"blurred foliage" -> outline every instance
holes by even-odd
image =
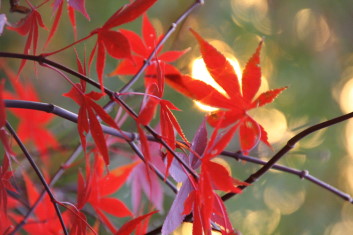
[[[232,54],[243,67],[254,51],[260,39],[264,38],[261,66],[269,88],[290,86],[269,108],[286,118],[279,120],[265,113],[269,110],[261,110],[266,116],[254,113],[262,122],[273,124],[264,127],[270,132],[279,125],[285,126],[280,135],[273,144],[273,151],[261,145],[250,154],[267,160],[285,144],[286,140],[306,127],[353,110],[353,90],[353,86],[345,87],[348,81],[353,78],[353,3],[349,1],[315,0],[308,1],[300,0],[225,0],[219,1],[205,0],[205,4],[199,8],[178,27],[175,33],[166,44],[166,49],[183,49],[191,46],[191,51],[175,64],[185,73],[191,73],[191,61],[200,56],[196,42],[187,29],[192,27],[208,40],[217,40],[218,49],[225,54]],[[353,234],[353,206],[311,183],[289,174],[272,171],[240,195],[228,201],[227,206],[235,227],[245,235],[288,234],[317,234],[334,235]],[[353,195],[353,121],[328,128],[327,130],[306,138],[283,159],[280,163],[294,168],[307,169],[311,174],[348,193]],[[38,74],[33,76],[32,62],[27,64],[23,78],[32,80],[38,87],[43,102],[50,102],[73,111],[78,111],[67,98],[62,98],[61,94],[68,91],[69,87],[57,74],[46,69],[39,69]],[[107,20],[125,1],[102,0],[104,1],[86,1],[87,10],[91,17],[89,22],[81,15],[77,15],[79,39]],[[175,113],[190,140],[201,122],[204,113],[196,108],[193,102],[168,88],[165,96],[184,111]],[[160,33],[165,32],[171,24],[193,1],[185,0],[171,1],[161,0],[147,13]],[[25,39],[6,29],[1,39],[0,51],[22,52]],[[53,51],[72,42],[73,34],[67,20],[61,24],[53,41],[45,51]],[[250,163],[236,162],[227,159],[234,176],[243,179],[259,167]],[[72,49],[56,55],[51,58],[76,69]],[[130,77],[107,77],[105,85],[118,90]],[[8,3],[3,1],[0,12],[5,12],[11,24],[15,22],[22,16],[8,13]],[[67,126],[57,119],[52,128],[65,138]],[[141,19],[120,27],[140,32]],[[89,40],[76,48],[81,52],[90,52],[94,40]],[[50,11],[41,11],[48,29],[54,20]],[[107,62],[106,73],[112,72],[118,62],[111,59]],[[47,33],[41,30],[40,44],[45,42]],[[235,139],[229,150],[237,151],[237,144]],[[142,81],[133,88],[142,91]],[[19,61],[9,60],[14,67],[18,66]],[[90,74],[95,78],[95,73],[93,69]],[[77,142],[64,141],[71,145]],[[166,204],[166,210],[169,206],[170,198]],[[155,225],[163,219],[159,218]]]

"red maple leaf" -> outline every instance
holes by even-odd
[[[189,76],[185,75],[178,77],[168,78],[168,82],[178,91],[204,104],[214,107],[221,108],[217,111],[207,114],[207,120],[210,126],[223,128],[234,125],[235,129],[239,129],[240,143],[242,151],[246,153],[252,149],[260,140],[270,147],[267,137],[267,134],[263,127],[248,115],[248,111],[272,102],[286,87],[281,88],[268,91],[261,94],[256,98],[255,97],[260,87],[261,83],[260,52],[262,44],[261,41],[256,51],[250,59],[243,71],[242,80],[242,85],[240,86],[236,73],[231,65],[224,56],[194,31],[191,30],[199,43],[203,59],[209,72],[214,79],[224,90],[227,94],[222,94],[214,88],[204,82],[194,79]],[[236,131],[232,128],[229,130],[234,133]]]
[[[48,147],[55,149],[59,149],[59,144],[54,135],[50,132],[46,126],[52,121],[53,115],[46,113],[25,109],[10,109],[10,113],[11,112],[19,119],[19,123],[17,127],[17,133],[21,140],[25,142],[32,141],[40,154],[40,156],[44,158],[48,156]],[[33,101],[37,102],[40,101],[36,92],[32,84],[26,81],[21,82],[17,77],[6,65],[2,64],[1,66],[8,78],[14,90],[14,93],[7,91],[3,91],[3,98],[8,99],[22,100],[29,101]]]
[[[135,54],[132,56],[133,60],[126,59],[122,60],[120,64],[116,68],[110,75],[133,75],[137,73],[144,63],[144,62],[150,55],[155,48],[158,43],[163,35],[158,37],[155,30],[148,17],[146,13],[143,17],[142,28],[142,38],[133,31],[121,29],[120,31],[129,41],[132,50]],[[178,59],[184,54],[188,51],[188,49],[181,51],[170,51],[161,53],[162,47],[158,51],[158,55],[153,58],[149,64],[146,70],[145,74],[146,78],[151,77],[156,77],[157,71],[157,61],[158,59],[159,66],[164,68],[166,75],[179,74],[178,69],[168,63],[173,62]]]
[[[133,231],[138,228],[138,227],[143,221],[148,219],[150,217],[158,211],[153,211],[149,213],[138,217],[129,221],[122,226],[115,234],[115,235],[119,235],[132,234]],[[136,234],[142,234],[137,232],[136,232]]]
[[[44,198],[37,206],[34,210],[33,215],[27,221],[23,228],[27,233],[32,234],[54,234],[62,230],[60,222],[54,208],[53,204],[49,198],[48,194],[45,194]],[[29,206],[33,206],[33,205],[39,197],[40,195],[33,182],[27,174],[23,173],[23,177],[26,188],[26,190]],[[22,217],[18,215],[12,214],[16,221],[22,220]]]
[[[86,175],[86,182],[84,182],[82,176],[79,180],[78,188],[80,191],[78,202],[78,208],[82,208],[85,203],[90,203],[103,223],[110,229],[112,233],[116,233],[116,229],[109,218],[104,214],[107,213],[117,217],[124,217],[133,215],[126,205],[118,199],[109,196],[119,190],[125,183],[129,175],[136,165],[137,162],[122,166],[115,169],[104,175],[104,165],[101,158],[96,157],[95,162],[92,168],[88,168]]]
[[[193,230],[193,234],[210,234],[211,230],[211,222],[217,223],[222,229],[222,234],[232,234],[233,230],[227,214],[222,200],[214,190],[220,190],[224,192],[231,192],[238,193],[242,191],[235,186],[246,184],[232,177],[225,167],[210,160],[215,156],[219,154],[231,140],[230,135],[224,135],[220,137],[218,133],[219,128],[215,129],[209,141],[207,139],[207,132],[205,123],[202,123],[192,142],[189,156],[180,155],[192,170],[201,167],[201,171],[198,180],[187,174],[185,170],[175,159],[170,170],[173,178],[177,181],[182,183],[182,186],[177,194],[164,223],[162,230],[162,234],[169,234],[178,227],[186,215],[192,212],[194,220]]]
[[[188,143],[188,141],[184,134],[182,129],[176,118],[170,110],[179,110],[174,104],[167,100],[162,99],[164,91],[164,83],[165,79],[164,72],[164,66],[163,68],[158,60],[156,63],[157,74],[156,75],[157,79],[150,80],[146,85],[146,95],[144,100],[142,103],[139,115],[137,119],[138,124],[147,125],[152,119],[154,115],[156,109],[159,104],[160,108],[160,117],[161,137],[168,145],[172,150],[176,150],[176,142],[175,131],[179,134],[186,143]],[[148,163],[150,162],[149,145],[140,125],[138,129],[141,139],[141,143],[142,149]],[[173,154],[169,151],[167,151],[167,160],[166,177],[173,158]]]
[[[75,14],[75,10],[79,12],[83,15],[89,20],[90,18],[86,10],[85,5],[85,0],[68,0],[67,3],[67,8],[71,24],[74,31],[75,38],[76,38],[77,32]],[[50,30],[50,32],[47,40],[45,44],[46,45],[48,44],[54,35],[57,30],[58,25],[62,15],[62,12],[64,0],[55,0],[52,6],[54,11],[56,12],[55,15],[53,24]]]
[[[96,68],[101,89],[103,90],[103,76],[105,64],[106,56],[107,51],[113,58],[120,59],[128,59],[132,60],[130,44],[127,37],[120,31],[116,31],[110,30],[114,27],[116,27],[134,20],[142,14],[158,0],[136,0],[128,4],[127,4],[114,13],[106,22],[102,27],[95,30],[91,32],[91,35],[97,34],[98,38],[96,43],[91,53],[90,58],[90,65],[96,50],[97,54]]]
[[[98,116],[106,123],[116,129],[120,131],[120,129],[115,122],[112,117],[110,117],[102,107],[98,105],[95,101],[99,100],[104,94],[92,91],[85,95],[85,85],[79,83],[74,85],[70,91],[63,95],[66,96],[74,100],[80,107],[78,115],[78,125],[77,125],[81,143],[85,151],[86,148],[86,138],[85,134],[91,133],[94,141],[99,151],[102,155],[106,164],[109,165],[109,154],[102,127],[97,117]]]
[[[24,54],[28,55],[31,47],[33,51],[32,54],[36,54],[37,48],[38,37],[38,33],[39,27],[46,29],[41,16],[34,6],[30,5],[31,9],[32,10],[13,27],[12,26],[6,27],[10,30],[12,30],[18,32],[19,34],[23,36],[28,35],[26,43],[24,49]],[[20,67],[19,72],[22,71],[23,68],[26,62],[26,60],[22,60]]]

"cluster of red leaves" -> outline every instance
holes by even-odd
[[[267,134],[263,127],[248,115],[247,111],[264,105],[272,102],[286,87],[272,90],[262,93],[256,99],[255,97],[260,87],[261,83],[260,52],[262,44],[261,41],[256,51],[246,65],[242,75],[242,83],[240,87],[237,76],[232,66],[225,57],[193,30],[191,31],[198,41],[203,59],[209,72],[214,79],[224,90],[226,94],[221,93],[211,86],[199,80],[196,80],[189,76],[185,75],[168,79],[168,83],[181,93],[212,107],[220,108],[220,110],[212,112],[207,115],[207,120],[210,126],[223,128],[231,126],[228,133],[232,134],[239,128],[239,138],[242,151],[246,153],[252,149],[260,140],[270,147],[267,137]]]
[[[92,31],[91,35],[97,34],[98,38],[96,43],[91,53],[90,58],[90,65],[94,55],[97,50],[97,55],[96,68],[98,76],[99,82],[103,91],[103,75],[105,66],[106,54],[107,51],[113,58],[120,59],[132,59],[131,50],[130,44],[128,38],[124,34],[119,31],[112,30],[112,28],[116,27],[134,20],[141,15],[158,0],[136,0],[128,4],[127,4],[114,13],[106,22],[103,26],[93,31]]]
[[[185,173],[185,169],[174,159],[171,170],[171,174],[175,180],[183,184],[177,195],[169,211],[163,226],[162,234],[168,234],[175,230],[181,223],[186,215],[192,213],[194,221],[193,226],[193,234],[199,235],[203,234],[211,234],[211,222],[218,224],[222,229],[223,234],[235,234],[234,230],[230,222],[223,202],[214,190],[220,190],[224,192],[229,192],[240,193],[241,191],[237,186],[246,184],[232,177],[224,166],[210,160],[216,156],[224,149],[231,139],[228,135],[220,136],[218,133],[218,128],[214,131],[209,141],[208,138],[205,123],[202,123],[192,142],[189,156],[180,155],[185,161],[191,169],[197,169],[201,166],[201,171],[198,180]]]
[[[36,54],[39,34],[39,27],[46,29],[41,16],[40,14],[35,7],[31,5],[31,11],[23,18],[18,22],[16,26],[12,27],[10,25],[7,29],[15,31],[21,35],[23,36],[28,35],[26,43],[24,49],[24,54],[29,54],[31,47],[32,49],[32,54]],[[20,72],[23,68],[25,64],[26,60],[22,60],[22,62],[19,70]]]
[[[116,68],[110,75],[135,75],[143,65],[145,61],[150,55],[153,51],[160,40],[164,35],[157,36],[155,29],[146,14],[145,16],[144,14],[142,24],[142,38],[136,33],[132,31],[123,29],[119,31],[128,39],[131,46],[131,50],[135,53],[132,55],[132,59],[126,59],[122,60]],[[164,69],[164,74],[168,75],[171,74],[180,74],[177,68],[168,63],[173,62],[178,59],[184,54],[188,51],[188,49],[181,51],[169,51],[161,53],[163,47],[160,47],[158,51],[156,56],[150,61],[147,68],[145,72],[145,78],[154,78],[158,75],[158,66]],[[146,79],[147,83],[148,79]]]
[[[139,162],[134,162],[117,168],[104,175],[105,166],[100,157],[96,157],[92,166],[90,167],[88,162],[86,169],[86,180],[80,171],[78,181],[78,193],[77,208],[82,209],[87,202],[92,206],[99,218],[109,229],[113,234],[124,234],[123,231],[133,229],[144,219],[153,213],[137,218],[133,221],[128,222],[129,224],[124,226],[118,231],[105,213],[112,215],[119,218],[122,217],[133,216],[133,214],[127,206],[120,200],[111,196],[114,193],[120,189],[126,182],[131,172]],[[82,226],[86,226],[86,224],[82,224]]]
[[[247,154],[260,140],[268,145],[267,134],[263,127],[248,115],[248,111],[272,102],[285,87],[265,92],[255,98],[261,84],[260,53],[262,41],[245,67],[240,85],[234,70],[226,58],[199,35],[192,31],[200,46],[202,55],[208,70],[217,83],[223,88],[226,94],[222,94],[214,88],[187,75],[183,75],[171,64],[187,51],[172,51],[161,53],[162,46],[148,65],[145,75],[146,92],[136,121],[140,139],[141,148],[146,161],[144,165],[138,161],[114,169],[105,174],[104,169],[110,162],[107,144],[99,118],[112,127],[120,131],[119,127],[103,108],[96,103],[104,94],[92,91],[86,94],[86,83],[74,84],[71,90],[64,95],[74,100],[80,107],[78,115],[78,131],[82,145],[86,152],[86,134],[90,133],[103,160],[96,155],[92,164],[86,154],[86,174],[78,172],[77,204],[66,206],[67,210],[63,215],[64,220],[70,228],[70,234],[80,235],[87,234],[88,228],[94,233],[93,229],[89,226],[83,209],[89,203],[100,221],[114,234],[129,234],[136,230],[136,234],[143,234],[147,231],[148,220],[156,211],[140,216],[129,221],[118,230],[107,214],[116,217],[130,217],[134,215],[124,203],[112,195],[125,184],[129,176],[132,182],[133,204],[135,214],[142,209],[139,204],[142,190],[156,208],[162,210],[163,193],[156,176],[151,174],[148,164],[154,164],[159,169],[171,174],[174,179],[182,184],[169,211],[162,229],[162,234],[169,234],[179,226],[187,214],[193,214],[193,235],[211,234],[211,224],[215,222],[222,230],[222,234],[235,234],[224,205],[216,191],[240,193],[239,186],[247,184],[232,177],[224,166],[213,161],[213,158],[221,153],[231,140],[235,132],[239,130],[241,149]],[[106,53],[117,59],[124,59],[110,75],[135,75],[153,51],[160,39],[145,13],[142,24],[142,38],[132,31],[122,29],[115,31],[114,28],[134,20],[145,12],[158,0],[134,0],[122,7],[111,16],[103,26],[92,31],[84,40],[97,34],[97,41],[90,55],[89,65],[97,53],[96,68],[102,92],[104,90],[103,77],[106,58]],[[208,141],[205,123],[201,125],[193,140],[189,154],[176,153],[187,165],[191,170],[200,169],[199,178],[192,176],[174,157],[171,151],[166,153],[167,165],[163,164],[160,144],[150,144],[142,127],[148,125],[153,118],[159,105],[160,115],[161,138],[173,150],[177,149],[175,131],[188,143],[178,122],[171,110],[179,110],[169,101],[163,99],[165,78],[175,89],[183,94],[203,103],[221,109],[207,115],[208,124],[216,128]],[[51,115],[24,110],[12,109],[13,114],[19,118],[18,134],[23,141],[32,139],[41,155],[45,155],[48,144],[55,148],[59,146],[55,138],[45,127],[51,120]],[[55,233],[62,227],[48,196],[45,196],[23,229],[31,234]],[[36,55],[39,27],[45,28],[41,16],[34,6],[30,6],[31,10],[16,26],[8,28],[22,35],[28,35],[23,54],[29,54],[30,48]],[[8,199],[6,190],[14,190],[9,181],[13,174],[9,169],[9,158],[5,156],[0,171],[0,233],[2,228],[8,228],[7,211]],[[16,93],[2,92],[2,83],[0,87],[0,101],[4,98],[35,101],[39,101],[33,86],[27,82],[20,83],[12,72],[3,67]],[[89,20],[84,0],[68,0],[68,9],[71,23],[76,33],[74,10],[79,11]],[[53,5],[56,15],[46,43],[50,41],[56,31],[62,14],[63,0],[55,0]],[[39,195],[31,179],[23,173],[29,206],[33,205]],[[0,132],[7,121],[3,102],[0,103]],[[23,217],[17,214],[11,213],[11,218],[18,223]],[[82,64],[78,61],[80,74],[86,74]],[[5,135],[2,131],[1,139],[4,144]],[[21,63],[20,72],[24,65],[25,60]],[[228,128],[220,134],[222,128]]]
[[[164,91],[164,86],[165,74],[180,74],[180,72],[173,66],[170,63],[176,60],[189,50],[179,51],[170,51],[159,54],[163,48],[161,46],[157,53],[148,65],[145,74],[146,96],[142,103],[139,115],[137,122],[142,125],[148,125],[154,116],[158,105],[160,106],[160,116],[161,136],[168,145],[174,150],[176,145],[175,131],[187,142],[188,142],[177,120],[171,111],[172,110],[180,110],[170,102],[162,99]],[[160,39],[163,35],[158,37],[155,29],[145,13],[142,23],[142,38],[132,31],[126,30],[119,30],[129,41],[132,51],[136,54],[132,55],[132,59],[124,59],[110,75],[131,75],[136,74],[154,50]],[[149,147],[144,133],[140,127],[139,129],[139,133],[141,137],[141,145],[147,161],[150,161]],[[168,164],[166,171],[168,170],[173,158],[172,154],[168,150],[167,154]]]
[[[89,20],[90,18],[86,10],[85,5],[85,0],[68,0],[67,3],[67,8],[71,24],[74,31],[75,37],[76,39],[77,32],[75,14],[75,10],[79,12],[83,15]],[[53,6],[53,10],[57,13],[55,15],[53,24],[50,30],[50,31],[46,44],[47,45],[53,37],[56,31],[60,21],[62,14],[64,0],[54,0]]]
[[[10,181],[10,180],[13,176],[13,172],[10,169],[10,163],[9,156],[5,154],[4,158],[3,159],[2,164],[0,167],[0,233],[2,234],[6,234],[6,233],[11,227],[11,223],[9,217],[8,211],[9,207],[12,208],[17,206],[17,201],[9,197],[8,196],[7,190],[9,190],[15,192],[16,190],[12,185]]]
[[[46,126],[53,120],[53,115],[46,113],[25,109],[11,109],[10,111],[19,119],[19,123],[17,127],[17,133],[21,140],[25,142],[33,142],[35,146],[41,157],[46,158],[48,155],[48,147],[55,149],[59,149],[59,144],[55,136],[50,132]],[[1,68],[5,73],[15,92],[3,91],[3,98],[6,99],[32,101],[38,102],[40,100],[35,89],[31,83],[27,80],[21,81],[3,62],[1,65]]]
[[[102,155],[107,166],[110,162],[108,150],[101,124],[98,119],[99,117],[105,122],[109,125],[118,130],[120,129],[111,116],[109,116],[103,108],[95,102],[101,98],[104,94],[92,91],[85,95],[85,87],[84,83],[79,83],[74,85],[70,91],[64,95],[74,100],[80,107],[78,115],[78,130],[82,145],[84,150],[86,149],[86,134],[90,132],[98,149]]]

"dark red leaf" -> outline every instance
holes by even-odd
[[[125,36],[121,33],[117,31],[110,31],[102,30],[98,35],[98,41],[102,41],[108,53],[113,57],[118,59],[127,58],[131,59],[131,51],[129,42]]]
[[[123,225],[115,235],[120,235],[131,234],[142,221],[149,218],[149,217],[158,212],[159,211],[154,211],[149,213],[138,217],[134,219],[129,221]]]
[[[127,4],[121,8],[109,18],[107,22],[104,24],[103,28],[109,29],[129,22],[132,21],[141,15],[154,4],[157,0],[134,0],[134,1],[128,4]]]
[[[225,167],[217,163],[211,161],[207,161],[201,166],[203,166],[205,171],[209,174],[211,182],[215,185],[215,189],[220,190],[224,192],[228,192],[239,193],[241,192],[241,190],[235,186],[235,183],[240,181],[234,180]]]
[[[91,134],[93,139],[99,150],[99,151],[102,155],[106,165],[109,165],[110,163],[109,155],[108,150],[103,132],[101,125],[92,109],[90,108],[87,109],[89,119],[90,131]]]
[[[29,50],[32,48],[33,51],[32,54],[36,54],[37,49],[38,35],[38,28],[40,27],[46,29],[46,28],[42,20],[40,13],[35,9],[31,9],[30,13],[24,18],[19,21],[16,26],[12,27],[12,26],[8,27],[9,30],[13,30],[24,36],[28,34],[27,40],[24,49],[24,54],[29,54]],[[26,60],[22,60],[20,67],[19,72],[21,72],[25,64]]]

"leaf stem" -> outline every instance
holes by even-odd
[[[79,43],[83,41],[88,39],[93,36],[98,32],[96,31],[92,31],[90,34],[85,37],[78,40],[72,43],[71,44],[60,49],[52,52],[46,53],[42,53],[41,56],[46,57],[59,53]]]

